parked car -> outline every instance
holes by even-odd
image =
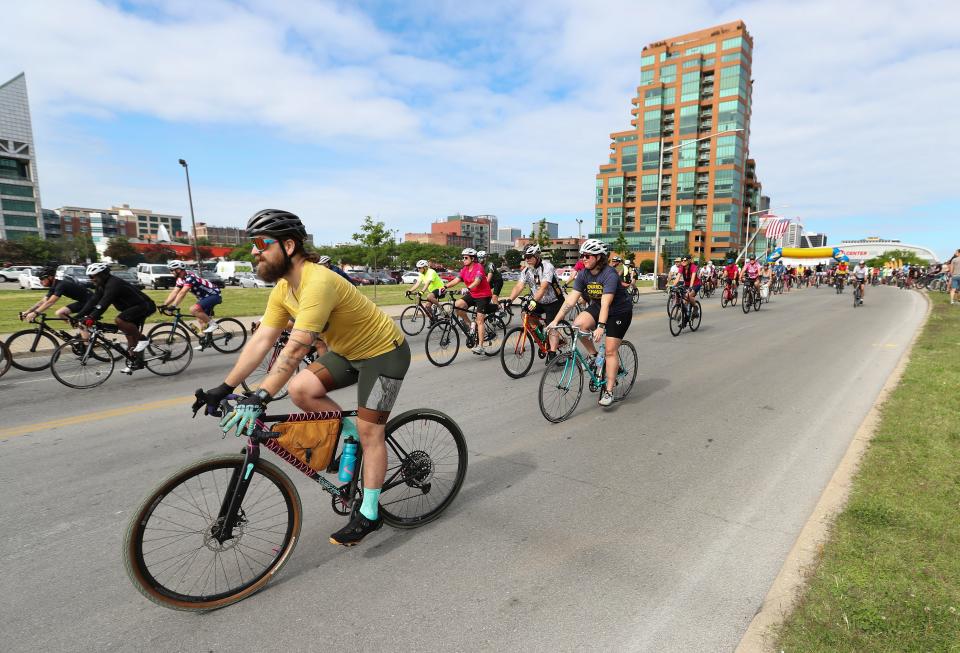
[[[419,272],[413,271],[414,272],[407,271],[409,272],[404,272],[401,278],[401,282],[405,284],[412,284],[418,281],[419,277]]]
[[[54,276],[58,280],[68,276],[81,285],[89,287],[93,287],[93,282],[86,274],[86,269],[84,266],[70,265],[59,265]]]
[[[13,266],[2,268],[0,268],[0,282],[5,282],[17,280],[20,274],[25,270],[29,269],[32,266],[21,266]]]
[[[377,271],[369,274],[374,278],[376,284],[381,285],[393,285],[397,284],[397,280],[392,277],[389,272],[385,271]]]
[[[215,272],[211,271],[202,271],[200,276],[204,279],[213,283],[216,287],[221,289],[225,287],[226,284],[224,280],[220,275]]]
[[[347,273],[350,278],[357,285],[374,285],[374,278],[371,274],[364,272],[355,271]]]
[[[639,275],[638,279],[641,280],[647,281],[651,281],[655,278],[654,277],[653,273],[644,273]]]
[[[167,266],[162,264],[140,263],[137,267],[137,276],[141,282],[145,287],[149,287],[155,290],[162,287],[168,289],[175,285],[175,279]]]
[[[135,271],[128,268],[126,269],[114,270],[110,271],[112,275],[124,280],[141,289],[145,287],[143,283],[139,279]]]
[[[275,286],[275,283],[268,283],[252,273],[239,273],[237,276],[239,286],[243,288],[263,288]]]
[[[18,277],[19,284],[21,289],[45,289],[41,283],[38,274],[42,268],[38,266],[28,267],[21,272]]]
[[[518,281],[520,277],[520,273],[517,271],[508,271],[503,273],[503,277],[505,281]]]
[[[438,271],[440,277],[443,281],[448,282],[452,280],[457,277],[457,273],[452,272],[444,270],[445,271]]]
[[[239,285],[241,275],[253,272],[253,264],[247,261],[219,261],[216,266],[216,273],[220,275],[228,285]]]

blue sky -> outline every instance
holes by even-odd
[[[427,230],[429,222],[455,212],[497,214],[502,225],[524,229],[541,216],[560,221],[562,234],[576,234],[576,216],[592,221],[596,166],[606,161],[610,133],[629,127],[630,100],[639,81],[639,52],[648,42],[741,18],[754,37],[754,100],[750,149],[766,192],[784,216],[798,217],[809,230],[827,232],[831,243],[875,234],[929,247],[942,256],[960,245],[956,203],[960,177],[949,142],[960,73],[960,5],[954,2],[714,2],[699,0],[658,3],[625,1],[327,2],[320,0],[49,0],[5,5],[6,36],[0,43],[0,80],[27,71],[44,207],[129,205],[189,215],[179,157],[189,160],[198,219],[237,226],[260,207],[283,207],[300,213],[319,242],[347,241],[365,214],[374,215],[401,232]]]

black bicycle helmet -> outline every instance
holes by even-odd
[[[246,231],[248,237],[267,235],[286,236],[306,240],[307,232],[299,217],[287,211],[272,209],[264,209],[254,214],[248,221]]]
[[[52,266],[46,266],[41,269],[37,276],[40,279],[51,278],[55,277],[56,273],[56,268]]]

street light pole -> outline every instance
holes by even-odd
[[[190,182],[188,164],[183,158],[179,159],[179,164],[185,169],[187,185],[193,235],[193,243],[196,262],[198,270],[202,270],[201,259],[197,242],[197,236],[191,186]]]
[[[742,127],[713,133],[701,138],[686,141],[665,149],[663,148],[664,138],[660,137],[659,158],[656,193],[657,191],[656,218],[655,235],[654,282],[656,288],[660,256],[660,220],[661,198],[661,190],[663,167],[663,156],[666,151],[671,151],[722,135],[729,133],[744,131]]]
[[[584,221],[584,220],[580,218],[576,218],[576,221],[578,225],[578,241],[582,241],[582,225]]]
[[[748,212],[747,217],[744,248],[738,256],[736,260],[738,262],[745,256],[750,243],[749,233],[750,229],[750,216],[782,209],[784,208],[788,208],[788,205],[782,205],[778,207],[756,210],[758,211]],[[758,225],[758,232],[759,230],[759,223]]]

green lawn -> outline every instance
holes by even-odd
[[[945,294],[932,292],[933,311],[918,340],[901,381],[882,409],[882,421],[856,476],[848,506],[839,517],[798,607],[781,629],[776,649],[787,652],[888,651],[960,651],[960,430],[957,393],[960,386],[960,307],[950,306]]]
[[[223,289],[223,303],[216,308],[216,316],[221,317],[236,317],[255,316],[263,313],[271,289],[245,289],[230,287]],[[30,307],[45,295],[46,291],[2,290],[0,294],[0,333],[9,333],[29,326],[18,320],[17,313]],[[376,301],[380,305],[402,304],[409,302],[403,295],[407,285],[378,287]],[[166,298],[168,290],[146,290],[145,292],[159,304]],[[373,299],[373,287],[359,287],[362,293]],[[67,299],[62,299],[57,305],[48,311],[48,315],[52,316],[56,309],[68,303]],[[170,319],[155,313],[147,322],[163,321]],[[113,308],[106,313],[106,319],[111,319],[117,314]],[[187,309],[191,302],[188,297],[180,306]]]

